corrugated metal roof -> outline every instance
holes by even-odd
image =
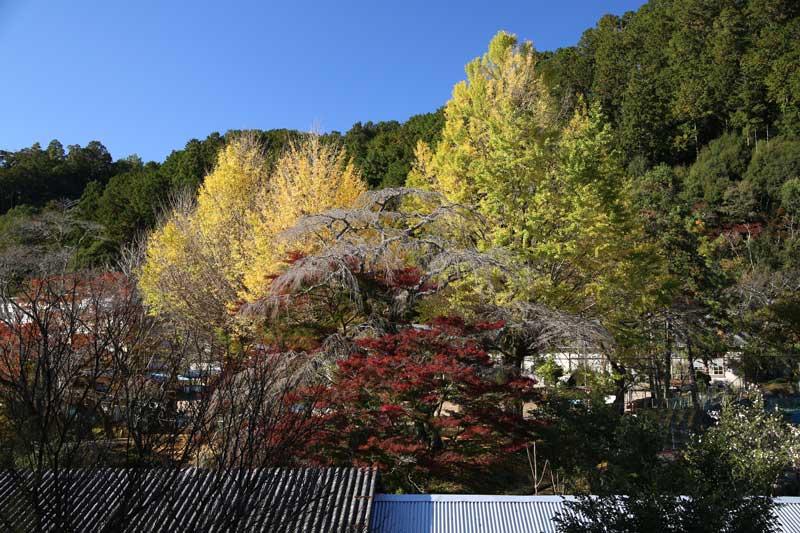
[[[774,499],[779,526],[781,531],[785,533],[794,532],[800,532],[800,497],[779,497]]]
[[[495,496],[473,495],[393,495],[377,494],[374,498],[372,519],[370,525],[370,533],[555,533],[557,529],[553,519],[556,514],[565,509],[564,502],[574,498],[567,496]],[[775,498],[778,523],[782,532],[800,532],[800,498]]]
[[[187,531],[349,532],[366,530],[378,474],[376,469],[341,468],[337,469],[255,469],[224,472],[200,469],[169,470],[165,469],[107,469],[62,471],[55,476],[50,472],[38,479],[29,472],[22,475],[0,471],[0,528],[16,531],[44,531],[65,529],[84,532],[103,531],[160,532]],[[59,527],[55,520],[57,506],[67,510],[69,523]]]

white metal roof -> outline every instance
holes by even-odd
[[[481,495],[398,495],[376,494],[373,501],[373,510],[370,528],[370,533],[555,533],[557,529],[553,519],[556,514],[565,509],[564,502],[575,498],[568,496],[503,496]],[[777,517],[781,532],[800,532],[800,498],[775,498]]]

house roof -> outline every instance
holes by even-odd
[[[554,533],[558,530],[552,518],[565,509],[564,502],[575,498],[568,496],[500,496],[472,495],[393,495],[377,494],[373,500],[373,509],[370,533]],[[800,532],[800,498],[775,498],[778,523],[782,532]]]
[[[62,529],[87,532],[104,530],[145,532],[208,531],[345,532],[366,530],[378,474],[376,469],[332,468],[328,469],[265,469],[235,470],[224,472],[200,469],[118,469],[66,470],[54,475],[52,471],[39,478],[30,473],[0,472],[0,524],[12,531],[44,531]],[[68,510],[69,528],[59,527],[54,521],[55,509],[59,504]]]
[[[575,498],[568,496],[412,495],[374,494],[378,480],[376,469],[331,468],[327,469],[265,469],[235,470],[222,473],[201,469],[105,469],[60,471],[57,478],[50,472],[38,479],[31,473],[0,472],[0,523],[4,529],[16,531],[51,531],[60,529],[54,519],[57,504],[68,510],[68,529],[88,532],[106,530],[140,532],[203,531],[337,532],[350,533],[369,531],[375,533],[556,533],[553,517],[565,509],[564,502]],[[800,498],[774,498],[780,532],[800,531]]]

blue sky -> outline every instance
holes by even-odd
[[[398,1],[291,1],[65,0],[0,0],[0,149],[15,149],[56,138],[66,145],[100,139],[117,159],[136,152],[146,160],[160,160],[192,138],[230,129],[280,127],[346,131],[355,121],[405,119],[414,114],[434,110],[447,100],[453,84],[463,78],[463,64],[482,53],[492,35],[502,28],[534,42],[538,49],[552,49],[576,43],[581,33],[605,13],[621,14],[642,5],[642,0]]]

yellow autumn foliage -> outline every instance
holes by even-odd
[[[531,42],[519,42],[515,36],[502,31],[492,39],[487,53],[466,65],[467,79],[455,85],[452,95],[445,108],[445,124],[440,142],[434,151],[420,144],[416,151],[417,158],[408,179],[409,185],[437,190],[445,195],[450,201],[473,206],[488,219],[493,228],[491,245],[520,249],[526,246],[532,230],[530,226],[538,197],[546,192],[542,186],[548,181],[552,160],[550,146],[557,132],[554,107],[544,82],[536,69],[536,55]]]
[[[561,309],[575,311],[607,309],[618,305],[625,295],[612,294],[613,286],[633,286],[623,278],[633,270],[650,267],[640,262],[642,234],[632,222],[629,199],[630,185],[619,156],[614,150],[613,135],[598,106],[589,108],[580,100],[571,119],[564,124],[536,65],[536,54],[530,42],[519,42],[515,36],[502,31],[493,38],[486,53],[466,66],[466,80],[456,84],[445,108],[445,124],[440,143],[432,148],[420,143],[415,151],[416,159],[408,178],[409,185],[439,191],[451,201],[471,206],[487,219],[489,229],[482,247],[505,250],[514,260],[516,275],[511,277],[498,295],[499,302],[539,301]],[[487,293],[486,280],[466,280],[463,293],[451,296],[450,303],[464,300],[466,308],[473,292]]]
[[[196,201],[185,200],[177,202],[168,218],[148,239],[144,261],[139,273],[139,283],[146,302],[156,312],[169,312],[189,320],[196,320],[211,326],[224,324],[237,304],[265,295],[270,278],[280,269],[286,252],[280,241],[279,233],[290,227],[303,215],[318,213],[333,207],[350,205],[367,187],[340,147],[322,142],[318,135],[310,135],[291,145],[271,169],[255,134],[244,134],[232,140],[219,152],[215,166],[198,191]]]
[[[280,269],[289,251],[308,252],[308,248],[298,251],[296,242],[293,250],[287,250],[285,244],[275,236],[293,225],[303,216],[322,212],[331,208],[351,206],[360,195],[366,191],[365,183],[343,150],[336,145],[323,143],[319,136],[314,135],[301,143],[293,143],[278,161],[270,179],[270,187],[260,195],[262,208],[252,211],[248,221],[251,233],[250,248],[251,254],[243,268],[246,298],[250,300],[262,297],[268,288],[268,279]]]

